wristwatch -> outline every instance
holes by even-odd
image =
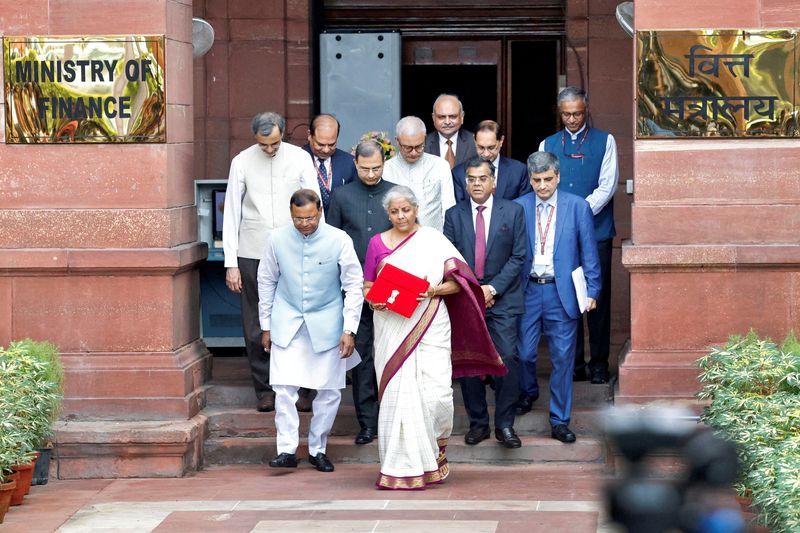
[[[496,296],[497,292],[495,288],[491,285],[487,285],[488,288],[492,296]]]
[[[343,333],[346,334],[351,335],[349,336],[355,337],[355,333],[349,330],[344,330]]]

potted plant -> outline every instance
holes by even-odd
[[[749,495],[760,520],[775,533],[800,531],[800,344],[792,332],[780,347],[768,339],[761,339],[752,330],[746,337],[732,336],[725,346],[714,349],[699,361],[701,370],[700,379],[704,386],[698,397],[711,401],[703,413],[703,420],[725,437],[737,444],[742,472],[736,489],[742,496]]]
[[[11,505],[19,505],[30,487],[36,454],[34,447],[37,440],[50,431],[49,407],[55,394],[52,390],[56,387],[48,379],[48,364],[35,356],[28,350],[31,342],[26,343],[13,343],[6,349],[0,351],[0,375],[4,376],[0,383],[0,411],[5,424],[0,433],[0,443],[11,455],[16,454],[15,464],[12,468],[20,473],[20,478],[11,499]]]
[[[49,476],[49,467],[53,448],[55,441],[52,428],[61,410],[63,397],[63,384],[64,374],[57,346],[49,342],[36,341],[25,339],[11,344],[9,349],[20,350],[43,364],[36,376],[38,382],[37,393],[37,408],[35,416],[38,418],[34,446],[38,454],[32,480],[32,485],[42,485],[47,484]]]
[[[6,375],[13,375],[13,393],[0,400],[0,404],[14,402],[13,411],[18,414],[17,429],[23,433],[20,437],[24,453],[29,457],[32,450],[36,450],[36,470],[31,472],[32,481],[36,484],[45,484],[48,478],[49,464],[53,440],[52,427],[60,411],[63,395],[63,369],[60,361],[57,347],[51,343],[25,340],[10,343],[7,349],[0,350],[0,355],[6,362]],[[23,480],[23,485],[27,477],[27,472]]]
[[[16,487],[18,474],[12,472],[12,467],[17,458],[16,450],[3,445],[1,438],[0,440],[0,524],[2,524],[6,513],[9,508],[11,498]],[[0,437],[2,437],[4,428],[6,428],[8,421],[4,413],[0,412]]]

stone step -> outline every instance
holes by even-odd
[[[604,442],[596,438],[579,436],[578,440],[571,444],[563,444],[547,436],[521,436],[522,447],[518,449],[507,449],[495,441],[493,437],[473,446],[466,445],[461,437],[453,436],[447,448],[447,459],[453,463],[466,463],[477,462],[493,464],[560,463],[602,463],[606,461]],[[265,464],[277,455],[275,437],[229,437],[227,438],[208,438],[205,443],[205,464]],[[334,463],[373,463],[377,465],[379,461],[377,441],[364,445],[355,445],[351,437],[333,436],[328,439],[326,453]],[[299,458],[305,460],[307,456],[306,442],[302,440],[297,452]]]
[[[207,384],[205,396],[205,405],[209,407],[226,406],[254,407],[256,403],[256,398],[251,381],[235,380],[215,380]],[[590,406],[599,409],[609,404],[613,399],[613,382],[601,385],[595,385],[585,382],[573,382],[573,406],[577,408]],[[541,396],[537,401],[537,405],[545,405],[549,400],[549,380],[545,377],[540,377],[539,381]],[[352,405],[352,396],[351,387],[347,386],[342,392],[342,405]],[[454,383],[454,404],[463,405],[459,383]],[[487,403],[492,405],[495,398],[487,386]]]
[[[276,433],[274,423],[274,413],[261,413],[252,408],[244,408],[233,406],[220,406],[206,408],[202,413],[208,420],[208,429],[210,438],[235,437],[274,437]],[[532,412],[516,417],[514,427],[518,435],[549,435],[550,427],[548,418],[541,404],[537,401]],[[582,408],[573,410],[570,428],[579,435],[601,435],[600,425],[602,414],[599,410]],[[360,430],[353,405],[341,405],[331,433],[332,436],[355,436]],[[454,420],[453,435],[462,436],[469,430],[469,420],[463,406],[456,404],[454,411]],[[307,434],[312,413],[300,413],[300,434]],[[489,410],[490,420],[493,420],[494,408],[490,405]]]

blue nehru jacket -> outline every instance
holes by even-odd
[[[290,224],[274,230],[271,235],[273,247],[280,270],[271,316],[271,340],[278,346],[286,348],[301,326],[305,322],[315,352],[321,352],[338,346],[343,330],[343,302],[339,268],[340,246],[331,246],[331,242],[338,242],[334,233],[342,231],[322,222],[315,232],[305,238]]]
[[[560,163],[560,178],[559,189],[584,198],[588,197],[598,186],[601,167],[606,148],[608,133],[587,126],[585,130],[580,132],[574,142],[568,132],[564,129],[546,138],[544,144],[544,149],[557,155]],[[595,239],[599,242],[613,238],[616,234],[613,213],[613,198],[601,211],[594,216]]]

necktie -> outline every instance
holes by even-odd
[[[484,276],[484,271],[486,255],[486,236],[485,221],[483,216],[483,212],[487,207],[482,205],[477,207],[477,214],[475,224],[475,274],[478,279],[482,280]]]
[[[448,147],[445,156],[446,161],[449,163],[451,170],[455,165],[455,156],[452,147],[453,143],[451,139],[447,139],[446,143]]]
[[[323,160],[318,159],[318,180],[322,203],[323,203],[323,207],[327,207],[329,203],[330,193],[330,182],[326,168]]]

